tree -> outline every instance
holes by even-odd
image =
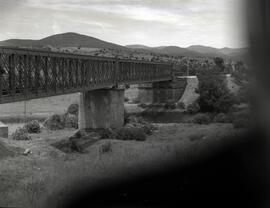
[[[220,72],[224,72],[225,68],[224,61],[223,59],[219,57],[215,57],[214,60],[215,65],[215,69],[219,71]]]
[[[224,75],[223,75],[219,72],[215,68],[213,69],[202,70],[198,73],[198,77],[199,83],[198,88],[196,91],[200,96],[198,102],[200,106],[201,111],[204,112],[228,112],[229,108],[232,106],[233,102],[233,97],[229,91],[227,87],[227,83]]]

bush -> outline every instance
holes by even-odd
[[[74,115],[78,115],[79,107],[79,105],[77,104],[72,104],[68,107],[67,112],[68,113]]]
[[[115,130],[109,129],[103,129],[98,131],[99,134],[101,139],[109,139],[128,140],[132,140],[143,141],[146,139],[146,135],[151,135],[154,130],[156,129],[156,127],[147,121],[140,117],[132,116],[128,116],[130,117],[126,117],[125,122],[126,122],[125,127],[118,129],[113,129]]]
[[[195,115],[193,119],[192,120],[193,123],[202,124],[209,124],[211,121],[211,119],[209,115],[200,113],[196,115]]]
[[[244,84],[246,85],[241,86],[235,97],[235,102],[236,104],[247,103],[251,103],[249,102],[253,103],[256,100],[254,95],[254,90],[253,92],[251,86],[247,85],[249,84]]]
[[[141,128],[131,128],[125,127],[123,128],[122,128],[116,131],[116,136],[115,138],[119,140],[129,140],[144,141],[146,140],[146,136],[144,132]]]
[[[129,98],[125,97],[124,100],[124,102],[128,102],[129,100]]]
[[[220,113],[218,114],[214,117],[213,122],[218,123],[231,123],[232,121],[231,117],[223,113]]]
[[[99,149],[99,152],[102,154],[112,152],[112,144],[109,142],[106,143],[101,145]]]
[[[167,109],[171,110],[176,109],[176,104],[173,102],[169,102],[171,103],[166,103],[164,107],[166,108],[164,109]]]
[[[190,141],[197,141],[203,139],[204,135],[198,134],[193,134],[188,137]]]
[[[143,130],[145,134],[150,135],[151,135],[154,130],[156,130],[156,127],[152,124],[146,120],[141,117],[131,116],[130,115],[127,119],[126,127],[132,128],[136,128],[141,129]]]
[[[124,111],[124,123],[125,125],[128,121],[129,115],[126,110],[125,108]]]
[[[185,107],[185,103],[181,102],[180,102],[176,104],[176,108],[179,109],[185,109],[186,105]]]
[[[45,119],[44,126],[47,128],[51,130],[57,130],[64,129],[65,125],[65,115],[61,115],[55,114],[51,116],[46,120]]]
[[[248,128],[252,126],[252,121],[253,119],[250,109],[242,109],[242,110],[235,112],[232,113],[233,117],[233,124],[234,128]]]
[[[30,137],[26,128],[18,128],[11,136],[13,140],[31,140],[31,137]]]
[[[147,108],[148,106],[148,105],[144,103],[141,103],[137,106],[143,108]]]
[[[194,114],[199,112],[200,110],[200,104],[199,106],[198,102],[194,101],[196,102],[192,102],[194,103],[188,105],[187,108],[187,112],[191,114]]]
[[[137,104],[141,103],[140,99],[138,98],[136,98],[133,100],[132,101],[133,104]]]
[[[103,129],[99,131],[100,139],[115,139],[116,135],[116,132],[110,129]]]
[[[228,112],[230,107],[232,106],[234,101],[233,96],[229,91],[226,81],[225,77],[216,71],[214,70],[208,70],[210,69],[202,71],[198,74],[199,83],[198,88],[196,91],[200,96],[198,100],[199,105],[202,112],[224,112],[224,113]]]
[[[233,121],[233,127],[236,129],[241,129],[245,128],[245,129],[250,127],[251,124],[249,119],[242,117],[243,118],[238,118]]]
[[[236,82],[241,85],[243,81],[248,81],[249,79],[249,73],[248,69],[243,62],[239,61],[238,61],[235,66],[235,71],[232,72],[232,77],[234,77]]]
[[[65,122],[64,126],[67,128],[73,128],[78,129],[78,117],[76,116],[66,116],[65,121]]]
[[[78,117],[77,115],[73,115],[68,113],[66,113],[62,115],[55,114],[51,116],[47,119],[45,120],[44,125],[44,126],[50,130],[58,130],[66,128],[73,128],[78,129]]]
[[[137,123],[144,124],[148,124],[149,122],[141,117],[133,116],[128,116],[127,119],[127,123]]]
[[[32,120],[34,121],[31,121],[25,124],[24,127],[27,131],[29,133],[40,133],[41,131],[41,129],[38,121],[36,120]]]

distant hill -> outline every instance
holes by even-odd
[[[152,48],[144,45],[136,44],[134,45],[126,45],[127,48],[134,49],[145,49],[149,50]]]
[[[144,51],[145,50],[150,51],[156,53],[171,55],[178,56],[189,56],[194,57],[199,56],[203,56],[203,55],[197,52],[192,51],[187,49],[176,46],[167,46],[151,47],[143,45],[139,45],[140,44],[136,45],[128,45],[125,47],[139,51],[137,50],[140,50]]]
[[[219,49],[205,46],[195,45],[193,46],[188,47],[188,49],[194,51],[194,52],[198,52],[207,56],[219,56],[225,58],[240,60],[247,61],[248,59],[248,48],[227,48],[229,47]]]
[[[38,40],[29,40],[11,39],[3,41],[0,41],[0,45],[3,46],[27,47],[37,47],[50,46],[48,45],[55,47],[80,47],[78,46],[89,48],[99,48],[120,49],[127,49],[126,47],[115,44],[109,42],[103,41],[99,39],[88,36],[75,33],[62,33],[64,34],[59,34],[51,36]]]
[[[165,54],[172,55],[182,56],[197,57],[221,57],[226,59],[230,59],[241,60],[245,61],[249,58],[247,58],[248,49],[246,48],[224,48],[220,49],[212,47],[205,46],[199,45],[194,45],[186,48],[182,48],[177,46],[166,46],[154,47],[150,47],[143,45],[127,45],[126,47],[131,48],[129,49],[143,50],[147,50],[152,52]]]
[[[248,60],[248,48],[233,49],[235,48],[225,48],[219,49],[211,47],[198,45],[194,45],[187,48],[183,48],[176,46],[167,46],[151,47],[144,45],[136,44],[138,45],[131,45],[123,46],[108,42],[92,37],[75,33],[65,33],[53,35],[39,40],[23,39],[11,39],[3,41],[0,41],[0,46],[25,47],[38,48],[42,47],[51,46],[57,48],[75,47],[103,49],[116,49],[122,51],[134,51],[138,53],[152,53],[165,54],[173,56],[201,57],[217,57],[217,56],[228,59],[232,59],[237,60],[239,59],[244,61]]]
[[[200,53],[205,55],[212,56],[223,56],[224,54],[219,51],[219,49],[211,47],[198,45],[194,45],[187,48],[188,49],[192,51]]]
[[[161,47],[158,47],[151,49],[156,52],[163,53],[170,55],[179,56],[185,56],[194,57],[203,56],[203,55],[197,52],[192,51],[185,48],[183,48],[176,46],[168,46],[164,47],[165,46]]]

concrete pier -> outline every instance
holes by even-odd
[[[0,138],[8,138],[8,126],[4,124],[0,121]]]
[[[111,128],[118,128],[124,126],[124,89],[103,89],[99,90],[88,91],[80,94],[79,113],[79,129],[89,129],[106,128],[104,129]]]
[[[186,88],[187,83],[187,79],[185,78],[177,78],[173,81],[162,82],[158,82],[149,84],[142,84],[138,85],[136,90],[129,89],[128,93],[126,93],[126,97],[130,100],[132,101],[137,100],[135,101],[139,103],[152,104],[160,104],[173,103],[177,103],[182,96]]]

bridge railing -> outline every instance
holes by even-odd
[[[112,58],[105,58],[92,56],[52,52],[27,49],[0,47],[0,103],[4,103],[63,94],[104,88],[121,84],[127,84],[164,81],[172,79],[172,64],[142,61],[118,59]]]

